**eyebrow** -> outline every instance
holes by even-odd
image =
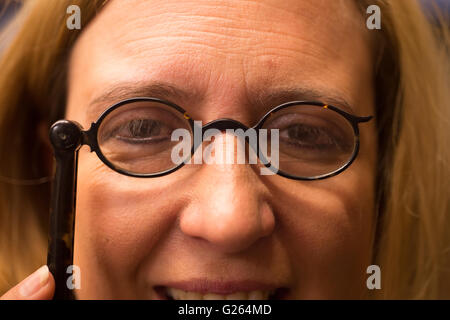
[[[355,109],[348,101],[343,94],[338,93],[331,89],[322,90],[317,88],[307,87],[288,86],[287,87],[260,89],[249,95],[249,99],[251,104],[263,109],[268,107],[271,108],[275,107],[283,103],[294,101],[313,101],[335,106],[351,114],[356,114]]]
[[[127,82],[114,85],[109,88],[102,94],[92,100],[89,104],[90,113],[94,113],[98,107],[102,108],[106,105],[110,106],[111,105],[126,99],[138,97],[153,97],[163,99],[177,99],[175,100],[183,101],[195,98],[194,96],[198,96],[198,93],[191,91],[189,92],[174,86],[168,83],[160,82],[145,83],[137,82]],[[100,110],[104,112],[104,109]]]
[[[105,111],[107,107],[126,99],[138,97],[152,97],[170,101],[180,101],[180,107],[184,108],[183,104],[195,101],[200,104],[203,98],[201,93],[193,88],[182,89],[166,82],[152,82],[148,83],[136,82],[128,82],[114,85],[108,89],[102,94],[91,101],[88,107],[88,113],[92,119],[98,118],[101,112]],[[288,87],[262,88],[258,88],[247,93],[247,104],[252,107],[254,111],[267,111],[272,108],[286,102],[295,101],[316,101],[332,105],[352,114],[355,114],[355,110],[342,94],[337,93],[330,89],[322,90],[310,87],[294,86],[286,86]]]

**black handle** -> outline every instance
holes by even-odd
[[[73,291],[69,289],[66,283],[68,277],[67,268],[73,264],[73,251],[75,212],[76,187],[78,151],[81,145],[82,137],[82,129],[77,123],[65,120],[61,120],[52,125],[50,132],[50,140],[53,147],[56,164],[56,169],[50,208],[50,223],[48,249],[47,264],[54,277],[56,286],[54,296],[54,300],[65,299],[74,299]]]

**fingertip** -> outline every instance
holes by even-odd
[[[3,295],[0,299],[7,300],[37,300],[52,299],[55,288],[55,284],[54,279],[46,265],[41,267]]]
[[[50,300],[53,296],[55,285],[54,279],[47,265],[45,265],[40,268],[28,278],[34,278],[35,282],[32,288],[30,290],[30,281],[27,281],[27,279],[20,284],[19,292],[23,299],[30,300]],[[37,279],[39,279],[38,285],[37,283]]]
[[[46,284],[42,287],[41,292],[38,293],[40,296],[39,300],[50,300],[53,298],[55,289],[55,281],[53,276],[51,272],[48,272],[48,279]]]

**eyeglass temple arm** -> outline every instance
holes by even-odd
[[[364,123],[370,121],[373,117],[374,116],[370,116],[358,117],[354,116],[355,121],[358,123]]]
[[[49,135],[53,149],[56,162],[56,168],[52,193],[50,208],[50,224],[47,263],[50,271],[53,275],[55,280],[55,287],[54,300],[74,298],[73,292],[66,282],[68,277],[71,276],[67,272],[69,266],[73,265],[73,250],[74,232],[76,188],[78,151],[81,145],[82,137],[82,132],[81,128],[77,123],[65,120],[61,120],[52,125]]]

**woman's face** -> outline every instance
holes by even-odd
[[[367,266],[371,264],[373,229],[375,224],[374,193],[376,144],[375,125],[372,121],[360,125],[361,149],[356,161],[344,172],[334,177],[316,181],[295,181],[276,175],[262,175],[250,165],[207,164],[185,167],[167,176],[147,179],[128,177],[109,169],[86,146],[80,150],[79,161],[74,263],[81,268],[81,289],[77,294],[78,298],[117,298],[162,299],[156,288],[172,288],[204,293],[203,298],[222,298],[213,293],[232,294],[231,298],[262,298],[268,290],[277,289],[278,297],[288,299],[317,298],[357,298],[366,291]],[[107,107],[123,99],[138,96],[152,96],[169,100],[183,107],[192,117],[205,123],[220,118],[233,118],[251,127],[269,108],[291,100],[347,101],[356,116],[374,115],[373,66],[372,45],[365,21],[353,2],[324,0],[244,1],[112,0],[83,32],[73,51],[70,66],[67,118],[81,123],[86,130]],[[285,97],[279,93],[294,88],[302,93]],[[154,90],[155,85],[169,87],[176,90]]]

